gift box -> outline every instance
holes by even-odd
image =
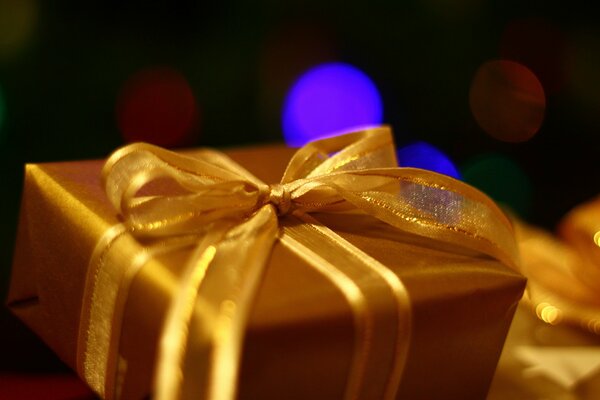
[[[202,149],[174,153],[142,143],[117,150],[108,161],[84,161],[27,165],[8,306],[103,398],[139,399],[149,395],[157,398],[264,399],[484,398],[486,394],[525,280],[515,269],[517,258],[511,223],[491,200],[476,190],[449,177],[417,169],[397,168],[391,132],[386,126],[310,143],[298,151],[279,145],[229,150],[223,153]]]

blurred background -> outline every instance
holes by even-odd
[[[314,1],[190,1],[151,2],[138,0],[92,2],[23,0],[0,0],[0,294],[6,294],[21,192],[24,163],[106,157],[114,148],[131,141],[146,141],[172,148],[196,146],[232,147],[284,141],[297,147],[312,138],[369,124],[386,123],[393,126],[401,165],[428,168],[454,176],[478,187],[528,221],[551,230],[571,207],[600,193],[598,153],[600,142],[600,19],[583,2],[498,0]],[[29,340],[27,334],[5,311],[0,312],[4,334],[17,341]],[[31,368],[31,358],[7,356],[0,361],[2,368]],[[46,350],[32,347],[32,355]]]

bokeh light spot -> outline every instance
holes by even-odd
[[[596,245],[600,247],[600,231],[597,231],[594,235],[593,240]]]
[[[523,142],[534,136],[540,128],[544,118],[545,106],[545,97],[543,88],[537,77],[526,67],[516,62],[502,60],[486,62],[477,71],[471,85],[469,100],[472,113],[479,126],[490,135],[499,140],[509,142]]]
[[[155,68],[141,71],[131,77],[126,83],[121,91],[117,107],[118,126],[124,138],[128,142],[143,141],[167,147],[181,146],[191,144],[198,131],[199,115],[195,99],[191,89],[184,77],[177,71],[167,68]]]
[[[443,152],[432,145],[425,142],[415,142],[397,150],[398,162],[401,167],[411,167],[424,169],[447,175],[459,180],[460,175],[457,169],[450,159]]]
[[[587,322],[586,326],[589,331],[594,333],[596,334],[600,334],[600,319],[598,319],[594,318]]]
[[[519,62],[531,69],[540,80],[546,93],[554,93],[560,90],[564,84],[565,78],[566,41],[559,27],[545,19],[537,17],[512,20],[506,25],[500,43],[500,54],[502,58]]]
[[[34,0],[0,0],[0,60],[8,58],[14,55],[26,45],[35,29],[38,15],[38,3]]]
[[[526,217],[530,211],[532,204],[533,192],[531,183],[529,179],[522,169],[512,160],[504,156],[496,154],[489,154],[480,156],[466,163],[461,170],[461,174],[464,181],[478,188],[487,194],[496,201],[501,204],[507,206],[522,217]]]
[[[273,139],[278,139],[282,136],[280,132],[281,108],[287,92],[297,77],[312,66],[337,60],[337,48],[334,34],[330,31],[329,26],[322,26],[314,21],[298,20],[300,21],[285,21],[270,31],[261,49],[259,67],[260,79],[259,96],[263,130],[266,134],[273,135]]]
[[[563,315],[562,311],[558,308],[547,302],[541,302],[536,307],[536,314],[540,319],[549,324],[554,325],[558,324],[562,321]]]
[[[342,63],[326,63],[313,68],[306,72],[295,82],[288,94],[284,104],[283,117],[283,130],[286,143],[291,146],[301,146],[312,140],[330,136],[346,131],[368,125],[378,124],[382,122],[382,103],[380,95],[374,83],[365,73],[350,65]]]

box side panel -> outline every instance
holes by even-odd
[[[355,223],[340,224],[334,216],[319,216],[319,220],[334,228],[343,237],[385,265],[398,275],[408,291],[412,306],[412,322],[410,347],[398,398],[406,399],[471,398],[485,398],[514,312],[525,287],[525,279],[518,273],[490,258],[448,252],[444,246],[438,246],[430,240],[398,237],[384,225],[357,217]]]
[[[24,197],[21,210],[21,224],[15,253],[9,301],[11,309],[45,341],[68,365],[75,368],[76,347],[81,304],[89,260],[97,240],[93,226],[101,223],[87,208],[60,185],[38,165],[29,165],[26,174]],[[98,225],[99,230],[104,228]]]
[[[25,178],[25,182],[21,201],[19,219],[13,257],[13,265],[7,301],[7,305],[16,313],[20,313],[21,316],[30,312],[39,302],[36,283],[37,273],[32,255],[29,228],[29,204],[32,200],[31,197],[35,194],[35,190],[29,182],[28,174],[26,171]]]
[[[523,289],[522,285],[517,283],[453,298],[419,304],[413,318],[413,333],[408,360],[398,397],[400,399],[433,399],[437,398],[460,399],[482,399],[486,397],[512,318]]]

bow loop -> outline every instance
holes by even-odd
[[[151,237],[205,232],[210,224],[223,218],[243,221],[269,203],[281,217],[296,210],[303,212],[342,212],[354,210],[381,220],[403,231],[482,251],[511,265],[515,264],[516,254],[511,225],[491,200],[472,188],[448,177],[426,171],[397,167],[391,132],[388,127],[378,127],[341,136],[311,142],[296,152],[289,164],[280,183],[267,185],[223,154],[212,150],[201,150],[191,157],[143,143],[129,145],[114,153],[105,165],[103,172],[108,197],[137,235]],[[494,235],[506,238],[503,242],[493,238]],[[163,184],[165,180],[171,181],[175,187]],[[148,186],[151,194],[143,193]]]
[[[289,162],[281,182],[288,183],[300,179],[330,174],[339,171],[343,171],[373,168],[398,167],[390,128],[386,126],[379,126],[348,134],[319,140],[311,142],[300,148]]]
[[[206,231],[209,224],[223,218],[243,218],[253,211],[261,182],[220,152],[205,149],[201,150],[192,157],[176,153],[145,143],[136,143],[124,147],[111,155],[103,170],[103,178],[107,195],[111,202],[124,218],[126,224],[136,236],[147,237],[156,237],[186,234]]]

